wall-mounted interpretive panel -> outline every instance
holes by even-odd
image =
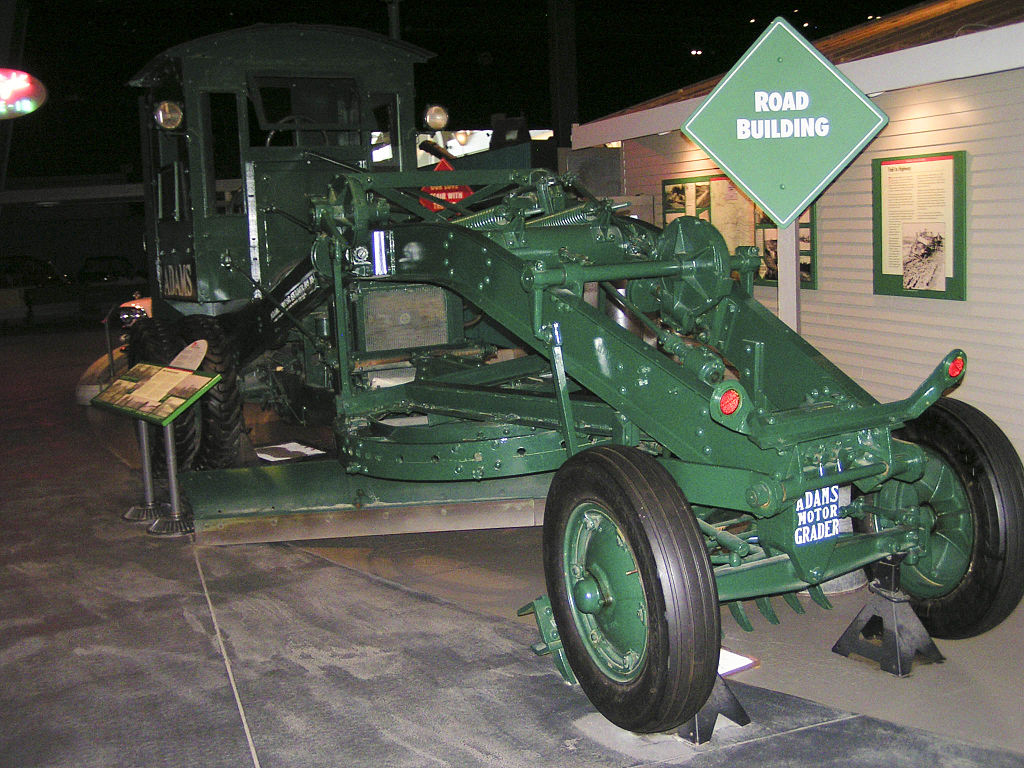
[[[953,152],[875,159],[872,163],[874,241],[874,293],[881,294],[960,300],[966,300],[966,186],[966,152]]]

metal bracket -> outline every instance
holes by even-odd
[[[578,453],[580,449],[578,437],[575,428],[575,419],[573,414],[569,395],[562,348],[562,340],[559,323],[555,322],[548,327],[550,334],[552,372],[556,398],[559,408],[559,414],[567,451],[570,457]]]
[[[542,640],[531,645],[531,650],[539,656],[552,655],[556,666],[566,683],[575,686],[578,682],[568,662],[554,619],[549,598],[545,593],[516,611],[518,616],[534,615]]]
[[[848,657],[852,652],[877,662],[882,670],[899,677],[909,676],[915,655],[920,654],[926,662],[942,663],[944,659],[909,602],[910,598],[899,586],[899,568],[903,555],[896,555],[879,562],[876,567],[878,576],[868,587],[873,595],[833,647],[833,652]]]

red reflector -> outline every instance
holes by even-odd
[[[961,375],[965,366],[965,362],[963,358],[958,356],[951,363],[948,370],[948,373],[951,378],[955,378]]]
[[[733,389],[729,389],[724,392],[720,398],[719,405],[722,414],[728,416],[736,412],[740,404],[740,393]]]

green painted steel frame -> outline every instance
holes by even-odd
[[[177,133],[147,131],[146,203],[153,285],[164,287],[166,265],[176,289],[153,303],[158,316],[181,313],[233,314],[307,257],[332,295],[311,314],[296,315],[276,304],[289,323],[287,377],[264,384],[265,396],[304,419],[307,410],[321,412],[331,399],[342,462],[269,472],[212,474],[187,481],[205,499],[197,505],[197,529],[247,518],[287,529],[285,506],[307,516],[360,513],[369,493],[398,494],[394,507],[414,507],[447,496],[507,498],[506,477],[537,486],[575,452],[603,442],[640,446],[658,455],[698,512],[724,602],[791,592],[900,551],[912,562],[930,549],[930,518],[900,509],[881,510],[890,525],[871,533],[853,533],[797,546],[795,501],[807,492],[833,485],[854,485],[867,495],[889,484],[879,503],[898,506],[913,498],[929,463],[920,448],[894,439],[891,433],[960,381],[964,353],[954,349],[909,398],[882,405],[750,296],[757,254],[747,247],[728,253],[723,237],[707,222],[684,216],[662,230],[616,215],[614,206],[572,189],[575,180],[539,170],[458,171],[445,175],[445,184],[473,187],[473,195],[453,203],[424,191],[438,182],[436,173],[412,171],[412,66],[430,55],[413,46],[342,28],[267,25],[212,36],[170,49],[137,74],[132,84],[149,89],[140,117],[149,126],[153,101],[173,97],[185,101],[186,122]],[[283,72],[316,76],[332,71],[361,83],[364,98],[395,95],[399,174],[359,173],[352,163],[373,164],[368,147],[273,147],[249,140],[247,96],[256,75]],[[452,294],[447,321],[450,344],[430,349],[391,350],[416,376],[410,382],[375,390],[370,373],[395,363],[365,352],[353,296],[360,288],[440,286]],[[213,97],[233,97],[246,213],[217,210],[211,115]],[[526,358],[485,364],[494,341],[459,329],[458,300],[475,308],[530,352]],[[605,309],[608,301],[621,305],[655,336],[659,349],[617,324]],[[841,511],[844,516],[871,514],[860,499]],[[597,306],[586,297],[586,285],[601,284]],[[173,189],[161,183],[164,165],[174,170]],[[253,481],[266,497],[249,509]],[[418,418],[416,425],[388,417]]]
[[[893,478],[913,483],[924,470],[921,449],[892,439],[891,431],[920,413],[960,379],[949,368],[964,352],[954,349],[910,398],[883,406],[749,296],[750,274],[757,262],[747,248],[730,255],[717,231],[699,220],[684,220],[660,237],[594,203],[569,208],[561,180],[541,171],[483,172],[452,173],[450,181],[478,188],[475,198],[494,205],[473,213],[473,197],[433,213],[419,204],[420,191],[431,179],[430,174],[344,175],[334,183],[330,197],[315,201],[316,217],[334,237],[338,287],[352,280],[440,285],[482,311],[533,351],[531,357],[492,365],[430,368],[414,358],[417,380],[385,390],[365,391],[348,381],[339,394],[339,442],[351,472],[429,483],[553,470],[579,448],[608,440],[662,451],[663,462],[698,509],[733,510],[756,528],[756,547],[720,534],[707,539],[728,551],[715,566],[721,598],[726,601],[803,589],[895,552],[918,549],[927,535],[920,525],[900,525],[872,534],[848,534],[803,546],[794,544],[796,498],[821,487],[854,484],[867,493]],[[669,327],[658,335],[674,358],[644,343],[583,297],[585,283],[629,281],[630,292],[620,303],[646,302],[642,310],[660,309]],[[371,241],[373,230],[387,230],[384,274],[345,270],[351,248]],[[429,414],[422,426],[387,428],[373,417],[388,414]],[[516,388],[517,379],[551,374],[545,391]],[[702,361],[718,353],[735,375],[726,379]],[[726,416],[718,404],[729,389],[739,394],[740,408]],[[339,345],[339,369],[351,370],[350,351]],[[347,323],[338,312],[338,338],[348,338]]]

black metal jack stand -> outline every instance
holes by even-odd
[[[888,557],[876,565],[876,578],[868,587],[873,595],[833,647],[834,652],[844,656],[854,653],[879,663],[882,670],[901,677],[909,675],[916,655],[920,654],[925,661],[941,663],[944,659],[910,604],[910,597],[900,588],[899,571],[903,555]]]
[[[711,695],[695,716],[679,730],[679,736],[696,744],[703,744],[711,739],[717,718],[720,713],[740,726],[745,726],[752,721],[724,678],[718,674]]]

